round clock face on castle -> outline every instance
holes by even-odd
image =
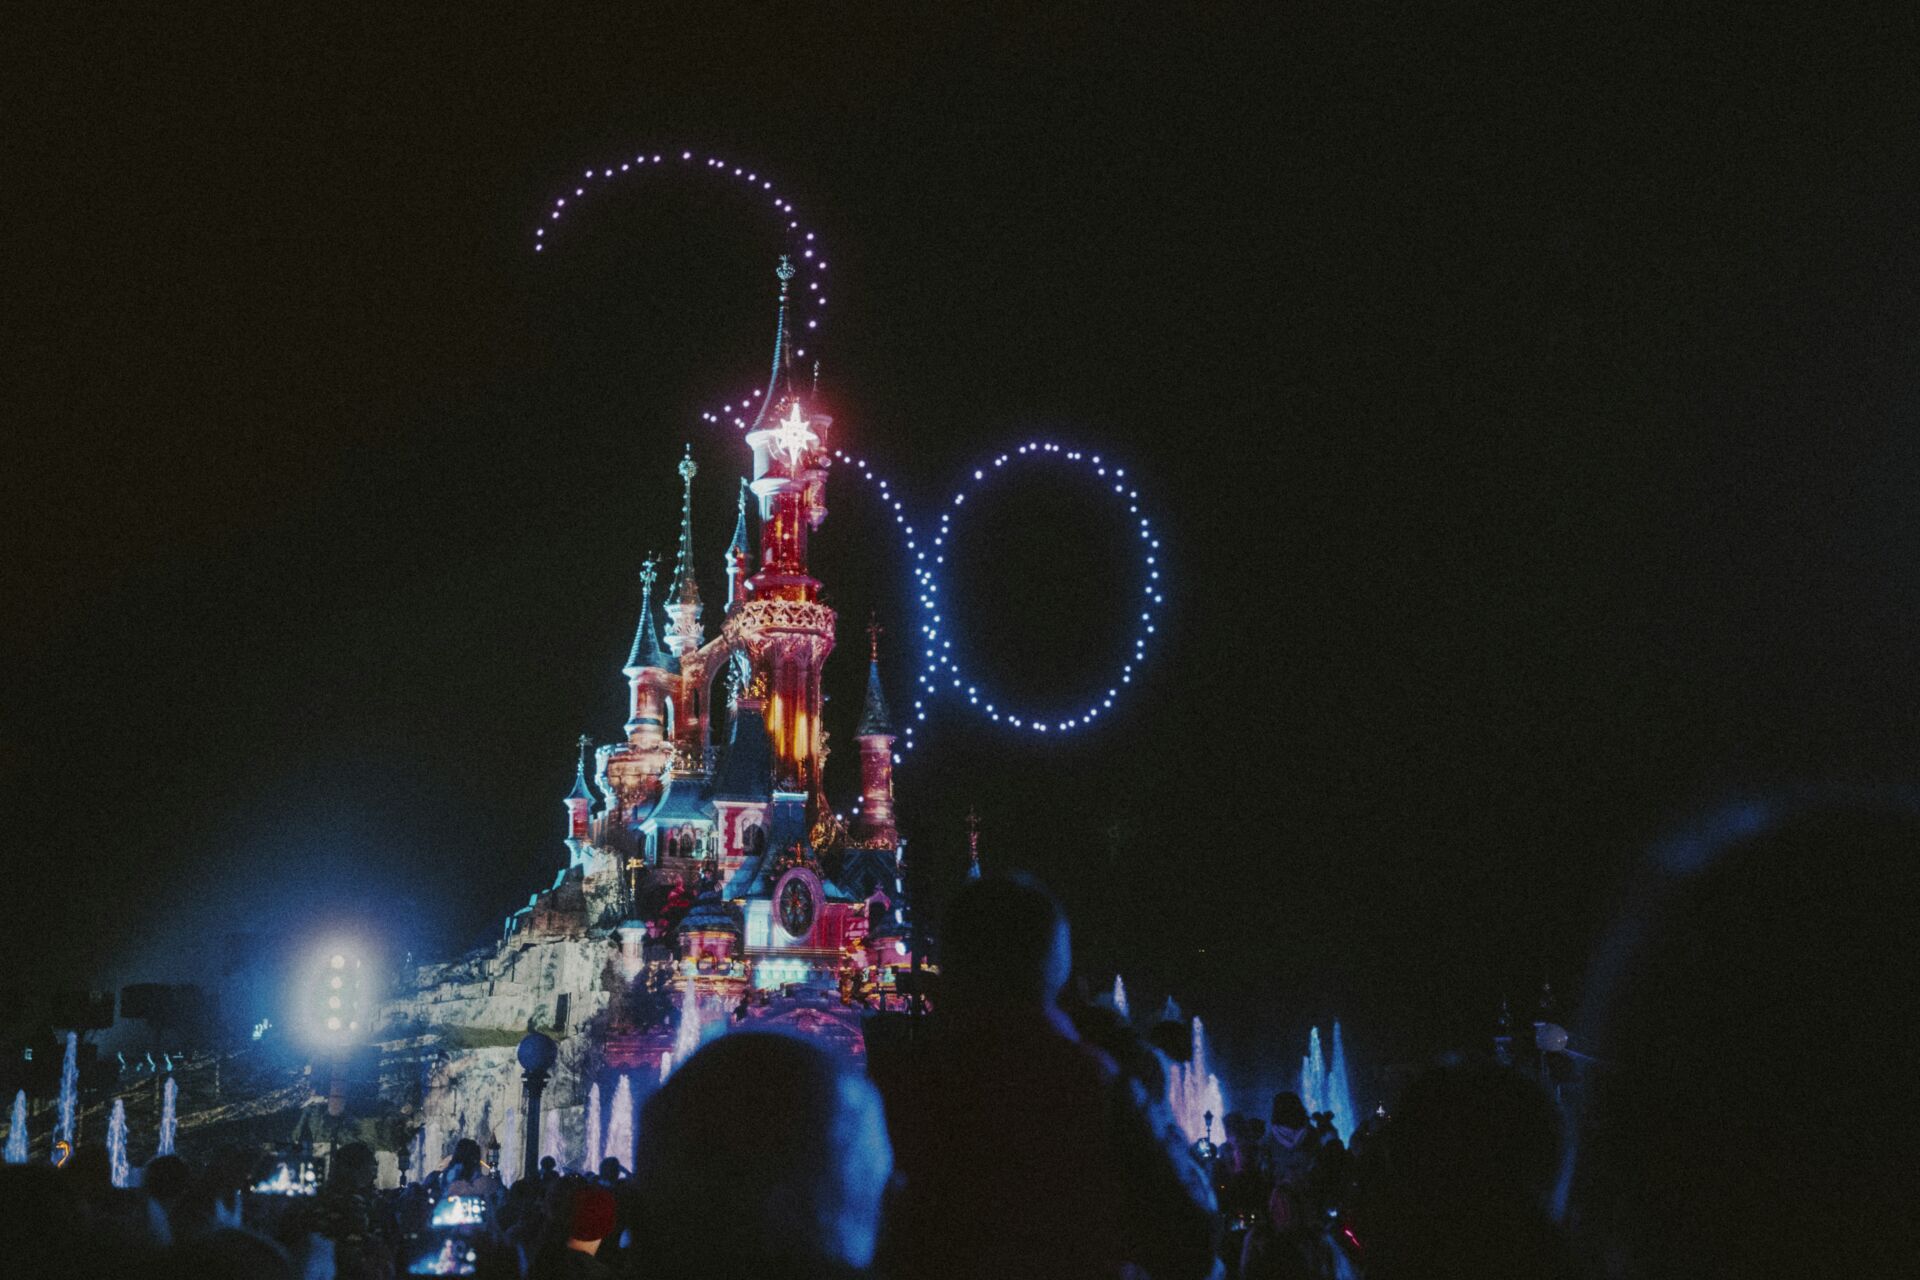
[[[804,938],[811,929],[816,913],[815,889],[809,878],[796,869],[789,872],[776,890],[775,903],[781,924],[788,934],[795,938]]]

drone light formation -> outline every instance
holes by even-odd
[[[792,249],[790,255],[799,273],[794,294],[800,338],[818,340],[828,299],[825,276],[828,264],[816,232],[804,226],[793,204],[777,192],[772,180],[751,167],[734,164],[721,157],[678,147],[641,153],[613,164],[585,170],[570,192],[557,197],[547,211],[547,218],[534,229],[534,252],[543,252],[554,240],[563,216],[577,209],[582,200],[613,181],[664,170],[718,177],[740,185],[759,203],[771,207]],[[700,413],[701,421],[713,424],[731,423],[742,431],[754,418],[761,391],[749,390],[734,399]],[[807,358],[807,345],[796,345],[795,358]]]
[[[1161,587],[1160,539],[1126,470],[1093,453],[1032,439],[974,468],[936,520],[916,530],[896,489],[864,460],[834,449],[832,457],[853,467],[874,487],[903,537],[914,595],[919,604],[920,670],[915,682],[914,708],[900,741],[910,751],[935,699],[944,696],[964,703],[991,723],[1034,736],[1063,734],[1089,726],[1113,709],[1145,659],[1166,599]],[[943,596],[941,570],[951,549],[956,515],[968,498],[1011,465],[1055,464],[1078,469],[1081,477],[1126,506],[1141,543],[1140,611],[1127,658],[1103,687],[1070,712],[1039,712],[1017,706],[965,669],[954,645],[955,625]],[[717,177],[735,183],[773,211],[789,244],[798,287],[794,291],[800,335],[818,337],[827,303],[825,254],[816,232],[806,227],[792,205],[758,169],[690,149],[666,148],[586,170],[570,191],[557,197],[533,235],[536,254],[555,242],[564,218],[592,193],[629,176],[664,170]],[[699,415],[709,425],[731,424],[742,431],[758,416],[761,391],[751,390]],[[776,424],[771,437],[776,450],[796,455],[813,443],[807,423],[797,418]],[[805,358],[808,349],[796,344],[794,355]]]
[[[1100,455],[1034,439],[1002,453],[972,470],[930,528],[911,523],[897,489],[864,459],[836,450],[834,455],[872,485],[903,538],[920,614],[920,670],[915,682],[913,715],[903,730],[903,746],[910,751],[935,699],[944,696],[964,703],[989,722],[1031,735],[1061,734],[1089,726],[1112,709],[1145,660],[1167,598],[1162,585],[1161,542],[1150,517],[1144,513],[1141,494],[1125,470]],[[954,645],[956,627],[950,593],[942,591],[943,570],[954,539],[955,517],[970,495],[988,486],[1010,466],[1050,464],[1075,469],[1081,479],[1125,506],[1140,543],[1140,611],[1127,657],[1105,688],[1068,713],[1041,713],[1018,707],[964,667]]]

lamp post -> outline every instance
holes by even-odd
[[[539,1168],[541,1141],[541,1100],[551,1071],[557,1060],[558,1047],[553,1039],[537,1031],[531,1031],[519,1043],[517,1055],[523,1070],[525,1131],[522,1170],[523,1177]]]

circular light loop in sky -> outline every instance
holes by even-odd
[[[964,704],[989,722],[1035,736],[1056,735],[1087,727],[1112,711],[1148,655],[1165,602],[1160,537],[1127,470],[1096,454],[1047,441],[1031,440],[996,456],[973,469],[936,518],[918,525],[910,521],[899,491],[864,459],[836,450],[833,455],[869,482],[902,536],[913,579],[913,592],[919,613],[917,663],[912,714],[901,735],[909,751],[937,698]],[[950,596],[942,584],[956,529],[969,495],[986,487],[1010,468],[1039,465],[1062,466],[1126,509],[1139,560],[1138,594],[1128,596],[1139,608],[1126,658],[1085,702],[1067,713],[1031,711],[994,692],[989,681],[963,666],[955,641],[958,626]]]
[[[820,338],[825,318],[828,261],[816,233],[804,225],[793,204],[779,193],[771,179],[751,167],[734,164],[718,156],[681,148],[646,151],[604,166],[586,169],[568,191],[556,197],[533,232],[533,252],[540,253],[556,241],[567,217],[577,212],[586,199],[613,183],[670,173],[681,179],[690,174],[726,180],[772,212],[797,271],[793,286],[792,320],[796,357],[804,358]],[[752,418],[763,389],[751,389],[739,396],[701,412],[701,420],[716,424],[730,422],[743,431]]]
[[[966,705],[988,721],[1032,736],[1057,735],[1088,726],[1113,709],[1146,657],[1164,601],[1159,538],[1125,469],[1089,452],[1033,439],[1000,454],[974,469],[936,519],[919,530],[909,522],[899,493],[864,460],[837,450],[833,454],[872,484],[902,533],[919,611],[919,658],[911,718],[903,727],[903,742],[909,751],[934,702],[943,696]],[[963,667],[954,647],[955,624],[942,590],[943,569],[952,546],[954,526],[969,496],[1011,466],[1054,464],[1076,469],[1082,479],[1126,506],[1140,559],[1138,618],[1126,658],[1101,689],[1069,713],[1037,713],[1011,703]],[[795,356],[804,358],[819,339],[827,303],[827,259],[815,232],[804,226],[793,205],[758,170],[689,149],[670,148],[644,152],[584,171],[568,192],[556,197],[533,235],[533,250],[541,254],[556,241],[565,221],[592,194],[614,182],[663,171],[720,178],[737,185],[774,212],[797,269],[794,307]],[[751,390],[701,414],[702,421],[747,427],[762,391]]]

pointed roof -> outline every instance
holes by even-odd
[[[735,529],[728,547],[729,556],[737,554],[744,558],[749,554],[746,511],[749,486],[748,480],[743,476],[739,483],[738,511]]]
[[[869,621],[870,647],[870,667],[862,716],[856,731],[856,736],[891,735],[893,731],[878,668],[878,640],[881,630],[876,621]]]
[[[674,670],[674,660],[661,643],[655,622],[651,593],[657,574],[655,561],[650,557],[643,565],[640,574],[643,590],[641,613],[633,644],[625,665],[626,670],[646,668]]]
[[[673,574],[665,596],[668,600],[683,604],[698,603],[699,598],[693,563],[693,539],[691,527],[691,485],[698,468],[691,456],[690,442],[677,469],[683,481],[683,496],[680,533]]]
[[[586,753],[592,742],[586,735],[582,735],[578,741],[579,751],[576,773],[576,778],[573,788],[564,799],[568,800],[585,799],[590,801],[594,798],[592,793],[588,788],[584,773]]]
[[[788,329],[788,295],[790,283],[796,272],[788,256],[782,255],[775,273],[779,283],[779,298],[774,349],[768,386],[749,431],[758,430],[777,418],[779,409],[797,397],[797,387],[792,368],[793,345]]]

